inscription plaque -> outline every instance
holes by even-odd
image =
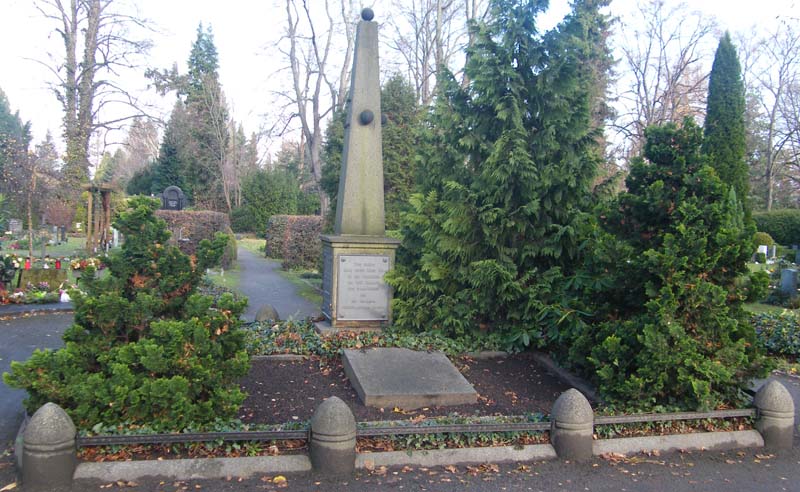
[[[388,320],[390,291],[383,278],[390,268],[389,256],[379,255],[340,255],[338,261],[339,265],[338,274],[338,285],[337,318],[341,320]]]

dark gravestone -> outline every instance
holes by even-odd
[[[161,195],[162,205],[162,209],[167,210],[182,210],[186,204],[186,197],[180,188],[176,186],[168,186]]]

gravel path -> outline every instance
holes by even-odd
[[[283,320],[291,317],[298,319],[317,316],[320,312],[320,307],[297,294],[296,287],[277,272],[280,267],[279,263],[260,256],[240,247],[238,251],[238,260],[240,271],[240,279],[237,291],[249,298],[248,308],[245,313],[245,319],[251,322],[260,307],[266,304],[274,306]]]

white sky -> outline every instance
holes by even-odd
[[[137,5],[142,16],[153,21],[159,31],[149,34],[154,46],[144,63],[147,67],[166,68],[177,62],[180,71],[185,72],[185,64],[199,22],[212,26],[220,62],[220,78],[235,119],[244,123],[246,132],[256,131],[263,124],[270,124],[263,115],[271,113],[274,99],[270,94],[276,88],[276,71],[283,63],[273,45],[284,29],[285,13],[280,0],[126,0]],[[19,110],[22,119],[32,121],[35,141],[41,140],[49,129],[60,142],[62,116],[59,104],[46,85],[53,80],[46,68],[33,60],[46,60],[48,52],[59,53],[59,41],[52,31],[53,25],[44,20],[34,6],[33,0],[0,0],[0,87],[10,100],[12,110]],[[785,14],[800,23],[800,0],[689,0],[690,7],[715,15],[721,28],[734,32],[748,30],[753,26],[774,25],[776,16]],[[172,97],[159,98],[151,91],[147,92],[143,68],[125,77],[126,87],[145,94],[168,113],[174,101]],[[613,15],[628,17],[634,10],[635,0],[612,0]],[[366,0],[364,4],[373,4],[378,22],[390,11],[391,0]],[[551,10],[561,15],[568,9],[568,0],[551,0]],[[312,9],[316,0],[309,0]],[[665,0],[669,4],[678,0]]]

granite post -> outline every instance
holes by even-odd
[[[590,404],[584,395],[577,390],[573,388],[561,394],[552,407],[550,436],[551,442],[559,458],[570,460],[583,460],[590,459],[593,454],[593,411]]]
[[[340,399],[334,396],[326,400],[318,406],[311,420],[310,456],[314,472],[323,476],[339,476],[351,474],[355,471],[356,451],[356,424],[354,416],[348,406]]]
[[[71,486],[74,472],[77,466],[76,443],[76,429],[71,419],[62,408],[53,403],[47,403],[37,410],[28,423],[23,434],[22,480],[26,491],[50,490],[54,488]]]
[[[364,8],[357,29],[350,92],[347,106],[342,167],[339,184],[334,234],[320,236],[323,243],[323,300],[322,311],[326,318],[326,324],[317,324],[320,330],[354,329],[379,330],[391,322],[390,303],[392,292],[382,277],[393,268],[398,241],[385,236],[384,185],[383,175],[378,40],[378,24],[372,21],[374,14],[371,9]]]
[[[762,386],[755,395],[754,403],[758,411],[755,427],[762,435],[765,447],[769,449],[791,449],[793,442],[795,411],[794,402],[790,393],[780,382],[772,380]]]

